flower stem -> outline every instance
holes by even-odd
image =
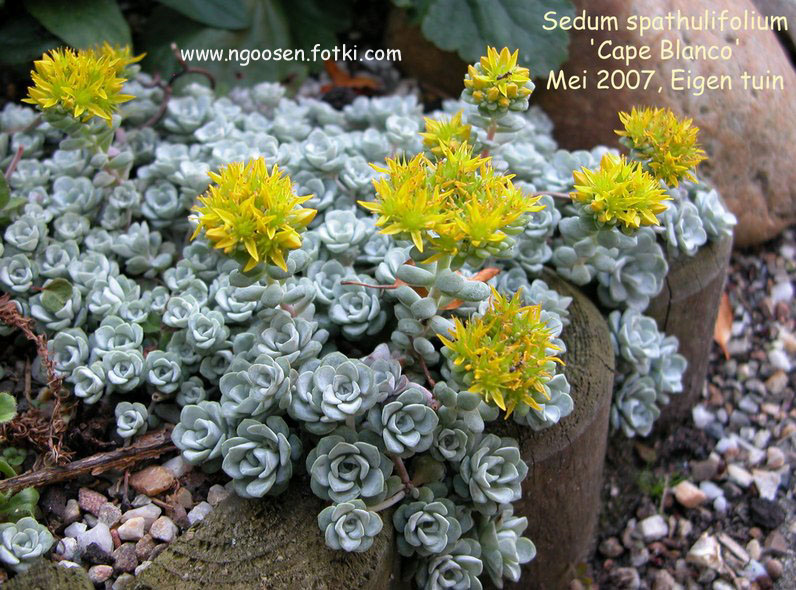
[[[405,465],[401,457],[400,456],[391,454],[390,456],[395,466],[399,476],[404,486],[411,489],[413,486],[412,482]]]
[[[562,200],[571,201],[571,196],[567,193],[558,192],[550,191],[541,191],[537,192],[537,196],[541,195],[545,195]]]
[[[13,158],[5,172],[4,176],[7,181],[10,178],[21,158],[23,154],[24,150],[23,146],[19,146]]]
[[[357,281],[341,281],[339,285],[349,285],[358,286],[375,289],[390,290],[397,289],[400,285],[395,284],[391,285],[376,285],[368,284]]]
[[[386,509],[394,505],[402,500],[406,495],[406,489],[401,490],[394,495],[375,505],[367,508],[370,512],[378,512]]]
[[[494,138],[496,133],[497,128],[497,124],[496,120],[492,119],[487,129],[487,136],[486,138],[487,142],[491,142]],[[482,157],[488,157],[490,153],[489,147],[488,146],[484,148],[481,154]]]

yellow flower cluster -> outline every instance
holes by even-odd
[[[536,410],[541,410],[539,400],[549,399],[549,394],[543,385],[553,377],[553,363],[562,363],[558,357],[552,356],[549,352],[560,350],[552,341],[552,336],[546,324],[541,318],[541,306],[521,306],[521,290],[508,300],[493,289],[491,306],[482,317],[472,319],[466,324],[457,318],[453,319],[455,327],[449,338],[443,335],[438,335],[445,346],[442,353],[453,362],[454,370],[465,372],[464,382],[469,390],[482,396],[486,402],[493,403],[506,412],[506,417],[510,416],[519,403],[523,403]]]
[[[655,178],[643,170],[639,162],[627,161],[624,156],[617,156],[610,153],[605,153],[597,170],[585,168],[573,172],[575,192],[570,193],[571,198],[593,214],[597,221],[608,226],[619,225],[625,232],[637,229],[642,225],[659,225],[656,215],[666,210],[665,200],[670,200]]]
[[[85,122],[95,116],[105,120],[110,124],[112,115],[121,103],[131,100],[134,96],[122,93],[122,88],[126,80],[124,76],[126,67],[142,59],[143,55],[133,56],[129,47],[114,48],[106,43],[101,48],[75,51],[69,48],[54,49],[44,54],[40,60],[35,61],[31,76],[34,86],[28,87],[28,97],[22,101],[39,106],[43,110],[59,107],[76,118]]]
[[[300,232],[304,230],[318,212],[314,209],[300,207],[312,196],[295,196],[290,177],[283,175],[276,165],[269,171],[263,157],[249,161],[245,166],[242,162],[234,162],[209,175],[216,184],[198,199],[200,203],[194,209],[199,215],[199,224],[191,239],[195,239],[203,231],[214,247],[234,256],[245,263],[244,271],[250,270],[259,264],[270,261],[283,270],[287,270],[285,255],[289,250],[301,247]]]
[[[426,132],[420,134],[423,138],[423,144],[435,157],[440,158],[444,157],[444,148],[448,148],[451,151],[455,151],[460,147],[462,143],[469,141],[471,132],[471,126],[462,122],[462,111],[458,111],[454,116],[449,119],[436,120],[429,118],[424,118]]]
[[[692,173],[697,165],[707,157],[698,143],[698,127],[694,126],[691,118],[679,119],[671,110],[660,108],[653,109],[649,108],[639,109],[633,108],[630,113],[620,112],[619,117],[625,129],[615,131],[619,136],[623,137],[625,145],[633,151],[633,156],[646,161],[649,168],[655,176],[670,186],[677,186],[682,179],[696,180]]]
[[[432,163],[423,153],[408,161],[401,159],[388,159],[386,168],[373,165],[374,169],[386,175],[374,181],[377,200],[373,202],[358,201],[365,208],[379,215],[376,224],[381,228],[381,233],[411,240],[420,252],[431,250],[435,253],[427,260],[432,261],[442,256],[464,256],[493,251],[506,237],[523,231],[525,214],[541,210],[543,206],[537,205],[538,197],[528,197],[512,184],[511,177],[495,173],[487,158],[474,156],[470,145],[464,141],[454,152],[442,144],[444,158]]]
[[[518,50],[511,53],[505,46],[499,53],[495,47],[488,47],[486,56],[481,57],[478,63],[468,66],[468,71],[464,79],[464,98],[479,106],[484,111],[526,110],[528,104],[528,99],[534,88],[528,68],[517,66]]]

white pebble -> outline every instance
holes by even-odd
[[[780,473],[756,469],[751,472],[760,497],[769,500],[774,500],[776,496],[777,490],[780,484]]]
[[[146,523],[144,518],[139,516],[140,517],[135,517],[128,520],[119,526],[117,530],[121,540],[126,541],[138,541],[144,536],[145,532]]]
[[[710,481],[704,481],[700,483],[700,488],[706,495],[708,500],[712,501],[719,497],[724,495],[723,490],[719,486],[714,483]]]
[[[75,522],[68,526],[64,531],[64,535],[66,536],[75,538],[79,535],[85,532],[88,528],[86,524],[81,522]]]
[[[740,466],[735,464],[730,464],[727,468],[727,473],[730,480],[743,488],[749,487],[753,481],[753,477],[747,470]]]
[[[718,496],[713,502],[713,507],[716,512],[723,513],[727,511],[728,506],[728,502],[724,496]]]
[[[793,299],[794,293],[793,285],[787,280],[775,284],[772,288],[771,293],[771,299],[775,304],[781,302],[788,303]]]
[[[178,529],[171,519],[165,516],[161,516],[153,523],[149,530],[150,535],[154,538],[166,542],[171,542],[176,536],[178,532]]]
[[[65,537],[59,541],[56,547],[56,553],[62,556],[66,560],[72,560],[77,554],[78,545],[76,539],[72,537]]]
[[[648,542],[658,540],[666,536],[668,532],[668,527],[665,519],[660,515],[654,515],[642,520],[639,524],[639,529],[645,541]]]
[[[226,487],[216,484],[211,486],[208,492],[207,501],[211,506],[215,506],[225,499],[230,496],[230,491],[225,488]]]
[[[143,517],[146,523],[145,527],[149,528],[154,521],[161,515],[162,510],[156,504],[147,504],[136,508],[129,510],[122,515],[121,522],[123,523],[132,518],[139,517]]]
[[[208,502],[201,502],[195,506],[192,510],[187,513],[187,518],[191,526],[203,520],[206,516],[212,512],[213,508]]]
[[[706,409],[702,404],[697,404],[692,410],[692,416],[695,426],[700,429],[704,429],[716,420],[713,413]]]
[[[171,473],[175,478],[179,478],[186,474],[193,468],[192,465],[185,461],[181,455],[178,455],[173,458],[165,462],[162,466]]]
[[[790,360],[785,352],[779,349],[773,349],[768,354],[769,361],[775,368],[780,369],[787,373],[791,371],[792,365]]]
[[[81,553],[85,552],[88,546],[93,543],[99,546],[105,552],[110,554],[113,550],[113,542],[109,527],[102,522],[98,522],[94,527],[78,535],[77,538],[78,546]]]

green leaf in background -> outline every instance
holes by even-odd
[[[16,415],[16,401],[15,397],[6,392],[0,392],[0,424],[4,424],[11,421]]]
[[[4,522],[9,521],[16,521],[26,516],[35,517],[36,508],[39,498],[38,492],[33,488],[26,488],[9,497],[4,494],[0,494],[0,521]]]
[[[474,62],[484,55],[488,44],[499,49],[505,46],[512,50],[519,49],[519,64],[530,68],[532,77],[546,76],[550,70],[559,66],[567,57],[568,34],[563,30],[543,31],[544,14],[549,11],[556,11],[559,17],[566,15],[574,16],[574,9],[571,0],[432,0],[422,17],[421,28],[425,37],[444,50],[457,52],[461,58],[468,62]]]
[[[7,65],[27,63],[39,58],[42,53],[59,45],[59,40],[50,34],[32,17],[27,13],[16,17],[5,20],[0,24],[0,65]]]
[[[160,3],[194,20],[210,27],[234,30],[247,29],[251,23],[246,6],[241,0],[159,0]]]
[[[233,58],[225,62],[229,49],[248,50],[287,49],[294,48],[286,16],[279,0],[243,0],[252,26],[242,31],[232,31],[202,26],[176,12],[164,7],[155,9],[150,20],[154,23],[144,33],[141,49],[147,52],[146,67],[148,71],[158,72],[165,77],[181,70],[170,48],[171,42],[176,42],[180,49],[208,50],[223,50],[223,56],[220,61],[195,59],[188,62],[191,66],[203,68],[211,72],[217,81],[217,90],[224,92],[237,85],[250,85],[267,80],[281,80],[291,73],[304,71],[306,64],[298,61],[252,60],[245,67]],[[185,75],[179,82],[203,81],[203,77],[198,75]]]
[[[73,291],[73,287],[70,282],[62,278],[56,278],[42,289],[41,298],[41,305],[50,312],[54,313],[62,309],[72,296]]]
[[[129,27],[118,6],[116,0],[72,0],[68,1],[38,0],[25,0],[24,6],[45,28],[71,46],[77,48],[86,48],[95,46],[105,41],[116,46],[131,44],[131,35]]]
[[[295,47],[309,51],[318,43],[322,49],[329,49],[337,45],[337,33],[350,28],[352,19],[352,2],[341,0],[333,3],[329,3],[322,0],[289,0],[283,3]],[[321,62],[314,64],[308,64],[311,69],[321,69]],[[307,54],[308,59],[312,58],[311,54]]]
[[[9,202],[10,198],[10,188],[4,174],[0,173],[0,209],[4,208]]]

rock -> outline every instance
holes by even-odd
[[[76,522],[66,527],[63,535],[76,538],[81,534],[85,532],[88,528],[86,524],[81,522]]]
[[[79,506],[83,511],[88,512],[98,517],[100,508],[108,501],[106,497],[100,493],[88,488],[80,488],[78,495]]]
[[[156,545],[151,535],[147,534],[136,543],[136,555],[140,562],[148,559]]]
[[[751,472],[760,497],[770,500],[774,500],[776,496],[777,490],[780,484],[780,474],[776,472],[756,469]]]
[[[112,527],[120,521],[122,514],[121,509],[117,506],[109,502],[100,507],[98,517],[99,521],[110,527]]]
[[[78,545],[76,539],[71,537],[65,537],[58,542],[55,551],[56,553],[66,560],[72,560],[76,557],[78,550]]]
[[[148,560],[143,562],[135,569],[135,575],[137,576],[151,565],[153,563],[152,562]]]
[[[783,571],[783,566],[782,562],[777,559],[769,558],[764,562],[764,566],[768,574],[772,580],[776,580],[782,577]]]
[[[713,500],[719,497],[724,495],[724,491],[720,487],[714,483],[709,481],[704,481],[700,483],[700,489],[706,496],[708,500]]]
[[[608,537],[599,544],[599,552],[604,556],[610,558],[615,558],[621,555],[625,551],[622,545],[616,537]]]
[[[88,573],[89,579],[95,584],[101,584],[110,578],[113,573],[113,568],[107,565],[96,565],[89,568]]]
[[[114,561],[113,568],[117,573],[128,572],[133,572],[139,563],[136,554],[136,547],[134,543],[124,543],[112,553]]]
[[[229,496],[230,492],[224,487],[218,484],[214,484],[216,485],[211,486],[208,492],[207,501],[210,505],[214,507]]]
[[[748,414],[756,414],[759,410],[759,405],[752,399],[748,396],[744,396],[738,404],[738,408],[740,409]]]
[[[690,465],[691,474],[694,479],[699,482],[713,479],[717,474],[720,462],[720,458],[713,452],[707,459],[700,461],[692,461]]]
[[[774,348],[768,354],[769,361],[774,367],[787,373],[791,371],[792,368],[792,364],[788,356],[783,350]]]
[[[757,539],[753,539],[746,544],[746,550],[749,555],[751,559],[759,560],[762,554],[762,548],[759,541]]]
[[[85,552],[86,548],[91,544],[95,544],[106,553],[111,553],[113,550],[113,543],[109,528],[105,523],[98,522],[94,527],[83,532],[76,536],[80,552]]]
[[[785,511],[776,502],[762,498],[752,498],[749,503],[750,507],[750,514],[753,522],[758,525],[764,528],[771,529],[777,528],[785,520]]]
[[[106,551],[96,543],[92,542],[85,549],[81,554],[82,561],[89,564],[93,564],[97,565],[102,564],[110,564],[112,561],[112,557],[111,552]]]
[[[727,473],[730,480],[742,488],[747,488],[753,483],[753,476],[745,469],[739,465],[735,464],[730,464],[727,468]]]
[[[699,538],[690,549],[686,557],[687,562],[702,568],[709,568],[715,570],[719,569],[722,565],[721,549],[719,544],[715,537],[705,532]]]
[[[679,114],[690,116],[701,130],[700,139],[710,159],[699,168],[716,185],[740,221],[735,233],[735,243],[742,246],[760,243],[774,236],[796,220],[796,169],[790,165],[796,155],[796,75],[775,34],[769,31],[744,30],[737,33],[713,29],[653,33],[640,37],[637,31],[629,31],[620,24],[619,31],[570,31],[569,60],[563,68],[566,75],[621,67],[621,62],[598,59],[596,49],[604,40],[611,40],[614,48],[621,45],[652,45],[652,56],[660,55],[659,42],[664,38],[690,45],[729,47],[733,51],[731,60],[654,59],[630,62],[629,68],[654,69],[656,81],[646,90],[614,90],[604,94],[604,100],[595,101],[593,82],[584,90],[543,90],[538,85],[534,98],[554,121],[556,138],[566,149],[590,148],[597,144],[616,145],[617,111],[628,111],[636,105],[669,107]],[[755,9],[750,0],[604,0],[575,0],[576,15],[584,8],[592,14],[616,15],[621,24],[631,14],[655,18],[679,10],[685,15],[717,14],[726,9],[732,17]],[[732,90],[707,90],[698,97],[692,92],[671,89],[672,71],[679,70],[702,76],[729,74],[733,80]],[[744,71],[761,74],[770,73],[783,76],[783,90],[767,91],[744,90],[740,77]]]
[[[161,516],[151,525],[149,532],[154,539],[160,540],[168,543],[174,539],[178,533],[178,529],[171,519],[166,516]]]
[[[733,585],[721,579],[716,579],[712,585],[712,590],[736,590]]]
[[[184,487],[182,487],[174,493],[172,497],[172,501],[181,506],[186,510],[190,510],[194,503],[192,496],[189,490]]]
[[[780,395],[788,385],[788,375],[783,369],[779,369],[769,377],[765,382],[765,386],[768,392],[774,395]]]
[[[179,478],[191,470],[192,470],[193,466],[183,459],[182,455],[178,455],[163,464],[163,468],[170,472],[174,478]]]
[[[204,519],[213,509],[210,503],[206,502],[202,502],[196,505],[187,515],[187,517],[190,527]]]
[[[723,496],[718,496],[720,497],[715,498],[713,502],[713,507],[715,511],[722,514],[726,512],[728,507],[728,503],[727,499]]]
[[[79,504],[77,500],[73,499],[69,499],[66,503],[64,510],[63,517],[64,524],[69,525],[76,522],[80,519],[81,514]]]
[[[124,573],[116,579],[111,589],[112,590],[131,590],[135,583],[135,579],[134,575],[128,573]]]
[[[151,504],[152,504],[151,498],[145,494],[137,494],[133,500],[131,504],[133,508],[136,508]]]
[[[710,411],[702,404],[697,404],[692,410],[692,418],[696,427],[703,430],[713,422],[714,422],[716,418],[714,414]]]
[[[684,540],[688,538],[693,530],[693,525],[690,520],[685,518],[681,518],[678,522],[677,529],[677,533],[680,538]]]
[[[678,583],[670,573],[664,569],[661,569],[656,572],[653,578],[652,586],[652,590],[681,590],[682,586]]]
[[[623,567],[614,569],[609,575],[610,587],[619,590],[639,590],[641,582],[638,571],[634,568]]]
[[[650,552],[648,548],[643,546],[636,546],[631,549],[630,564],[635,568],[640,568],[649,562],[650,558]]]
[[[766,550],[777,555],[785,555],[789,549],[788,543],[781,532],[774,530],[767,537],[764,543]]]
[[[653,515],[642,520],[639,524],[639,530],[646,543],[647,542],[658,540],[666,536],[668,532],[668,527],[666,521],[662,515]]]
[[[146,468],[132,475],[129,480],[130,485],[138,492],[149,496],[153,496],[162,493],[171,487],[175,482],[175,476],[163,466],[155,465]]]
[[[771,290],[771,298],[773,303],[775,304],[780,302],[789,303],[793,300],[794,294],[794,288],[790,281],[786,280],[775,283]]]
[[[687,508],[693,509],[704,503],[707,499],[706,493],[689,481],[683,481],[673,488],[673,490],[676,500],[682,505]]]
[[[143,506],[129,510],[122,515],[121,522],[123,523],[132,518],[139,517],[143,517],[145,521],[145,528],[148,529],[155,520],[161,515],[162,511],[156,504],[148,504]]]
[[[126,541],[138,541],[144,536],[145,532],[146,522],[144,518],[139,516],[130,519],[126,521],[118,527],[117,531],[121,540]]]
[[[749,555],[746,551],[740,544],[727,534],[723,532],[717,534],[717,538],[721,544],[725,546],[729,551],[743,563],[747,563],[750,559]]]

